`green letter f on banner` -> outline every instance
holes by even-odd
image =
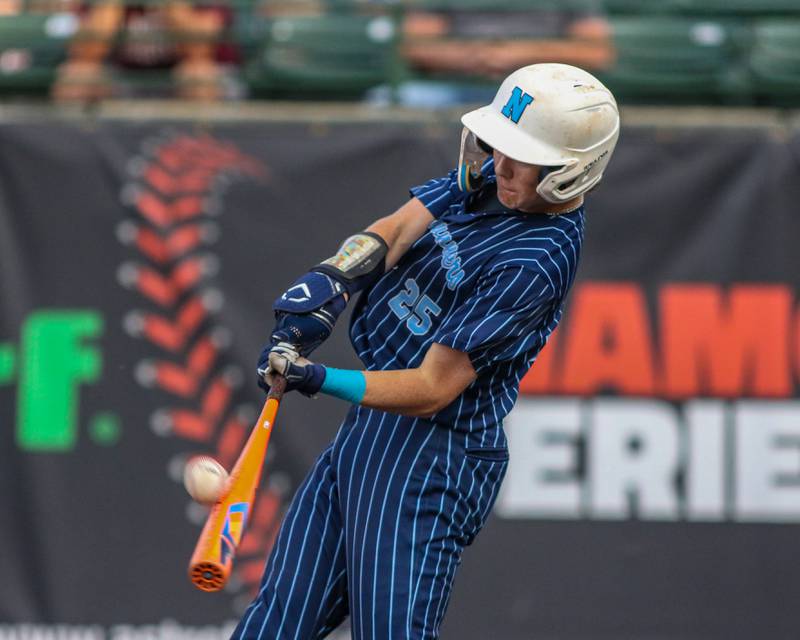
[[[513,90],[512,94],[502,110],[502,114],[516,124],[517,124],[528,105],[532,103],[534,98],[529,94],[524,92],[519,86],[515,86]]]
[[[28,318],[23,330],[23,357],[20,374],[17,441],[21,448],[30,451],[65,451],[73,447],[77,438],[78,388],[80,384],[94,382],[101,372],[102,360],[98,350],[85,344],[85,340],[97,337],[102,332],[102,319],[97,313],[90,311],[40,311]]]

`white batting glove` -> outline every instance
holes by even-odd
[[[312,364],[309,360],[304,357],[300,356],[295,347],[288,343],[279,343],[269,351],[268,362],[268,367],[264,376],[267,383],[272,387],[274,374],[281,375],[289,381],[294,382],[293,380],[296,368],[292,366],[303,367]]]
[[[282,375],[282,371],[286,368],[286,363],[293,363],[299,358],[299,354],[294,345],[284,342],[280,342],[269,351],[266,368],[262,364],[257,370],[258,374],[262,377],[271,388],[272,384],[272,377],[274,373],[278,373]],[[281,360],[275,360],[277,367],[273,366],[273,356],[279,357]]]
[[[297,389],[305,396],[314,397],[318,393],[325,378],[325,368],[321,365],[313,363],[301,356],[297,357],[296,350],[289,353],[285,350],[276,348],[270,351],[268,358],[268,372],[265,376],[265,380],[272,387],[274,376],[279,375],[286,380],[286,391]]]

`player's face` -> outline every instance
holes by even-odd
[[[540,166],[525,163],[509,158],[495,149],[493,155],[497,180],[497,196],[501,203],[506,207],[528,212],[538,212],[548,204],[536,191],[539,182]]]

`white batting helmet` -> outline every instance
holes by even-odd
[[[542,177],[536,191],[550,203],[562,203],[586,192],[599,182],[610,159],[619,135],[620,120],[616,102],[610,91],[591,74],[574,66],[552,63],[524,66],[505,79],[491,104],[465,114],[462,118],[463,125],[482,142],[514,160],[544,167],[558,167]],[[462,139],[462,175],[464,164],[464,139]]]

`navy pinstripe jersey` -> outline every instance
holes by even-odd
[[[368,370],[386,370],[418,367],[433,341],[467,353],[478,377],[455,401],[432,417],[433,421],[459,431],[480,436],[480,445],[496,447],[505,443],[500,424],[516,402],[519,383],[561,318],[563,301],[573,281],[579,259],[584,225],[584,207],[563,215],[528,214],[490,205],[488,209],[472,206],[474,199],[497,190],[492,159],[483,166],[486,183],[481,193],[465,196],[458,188],[454,172],[409,190],[424,204],[435,218],[426,232],[407,251],[396,266],[362,294],[351,319],[350,334],[354,349]]]

